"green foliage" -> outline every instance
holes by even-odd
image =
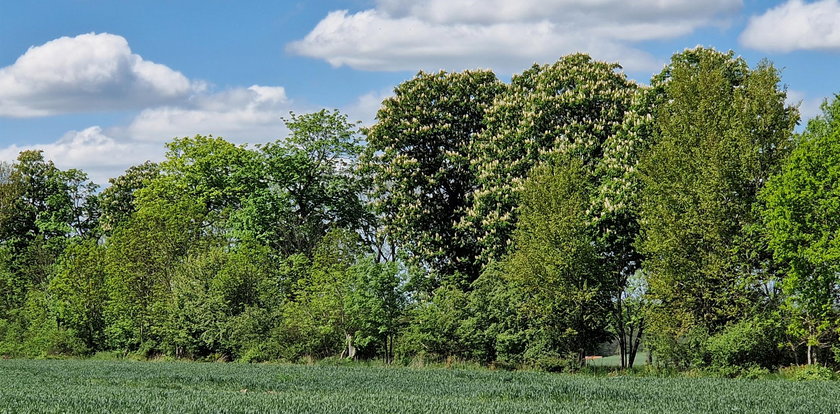
[[[805,131],[799,138],[797,147],[786,161],[781,173],[772,179],[761,196],[766,206],[763,212],[766,238],[777,260],[786,273],[782,285],[786,298],[783,309],[789,316],[788,330],[794,347],[807,346],[807,363],[815,363],[820,356],[818,350],[828,348],[830,343],[836,343],[840,330],[840,312],[837,307],[840,296],[840,187],[840,98],[823,105],[823,115],[810,121]]]
[[[104,346],[104,322],[103,308],[108,296],[105,288],[104,249],[93,240],[86,240],[68,246],[58,260],[57,269],[48,287],[48,292],[52,298],[52,305],[58,325],[73,331],[89,350],[96,350]]]
[[[161,327],[166,315],[166,303],[171,293],[173,275],[180,262],[189,250],[197,247],[201,229],[204,207],[191,198],[182,198],[176,203],[158,199],[145,201],[125,226],[118,228],[110,239],[105,256],[105,282],[109,297],[105,305],[104,314],[107,323],[106,332],[111,348],[134,350],[145,342],[159,338],[159,333],[155,331]]]
[[[353,175],[361,148],[356,124],[349,122],[345,116],[337,111],[322,111],[298,116],[294,114],[285,122],[292,134],[285,140],[263,145],[258,148],[259,168],[252,172],[254,181],[261,183],[259,187],[241,197],[241,209],[235,213],[233,223],[234,235],[241,239],[252,240],[271,247],[283,256],[301,253],[311,257],[314,248],[331,228],[358,228],[367,217],[360,195],[366,183]]]
[[[787,367],[780,369],[780,373],[783,378],[799,381],[814,381],[819,380],[826,381],[835,378],[835,373],[825,366],[812,364],[810,365],[800,365]]]
[[[525,183],[521,192],[520,218],[513,239],[513,249],[503,263],[505,277],[514,289],[523,289],[525,300],[520,311],[524,312],[530,322],[529,328],[534,332],[526,352],[535,360],[537,355],[552,354],[563,355],[576,354],[579,365],[583,362],[583,356],[607,337],[606,328],[611,307],[609,292],[606,288],[610,282],[599,268],[597,253],[593,244],[587,214],[591,189],[586,171],[580,160],[561,158],[547,165],[536,169]]]
[[[471,161],[478,156],[474,151],[484,126],[484,115],[504,86],[490,71],[466,71],[459,73],[421,73],[397,86],[393,97],[385,100],[377,114],[377,123],[367,130],[367,145],[362,169],[372,176],[375,186],[372,200],[384,223],[384,232],[413,262],[426,266],[440,278],[457,274],[460,280],[455,281],[464,287],[478,276],[480,269],[477,260],[478,250],[473,229],[457,227],[472,203],[472,194],[476,187],[476,176]]]
[[[477,172],[477,186],[473,204],[467,214],[465,226],[476,226],[481,230],[480,237],[483,260],[499,259],[508,251],[510,238],[515,227],[521,187],[533,167],[554,154],[563,154],[580,159],[587,168],[594,169],[605,150],[604,143],[620,130],[636,86],[618,71],[619,65],[595,61],[583,53],[563,57],[552,65],[534,66],[521,74],[514,76],[511,83],[487,111],[485,122],[487,126],[476,141],[476,149],[472,162]]]
[[[641,239],[637,247],[647,258],[644,264],[651,300],[651,338],[657,351],[676,346],[666,354],[672,356],[685,353],[704,335],[715,335],[730,323],[772,305],[772,296],[763,293],[775,277],[764,264],[769,255],[752,231],[759,221],[755,209],[757,194],[769,177],[778,171],[782,160],[791,148],[790,134],[798,118],[796,109],[785,106],[785,91],[779,88],[778,71],[766,62],[751,70],[744,60],[715,50],[697,48],[674,55],[670,64],[652,80],[654,99],[652,141],[639,166],[643,187],[640,203]]]
[[[127,222],[131,215],[137,208],[135,201],[136,197],[135,192],[148,186],[150,182],[160,176],[160,167],[157,163],[147,162],[128,168],[120,177],[109,179],[110,185],[102,191],[100,202],[101,214],[102,216],[100,222],[102,229],[106,234],[110,234],[113,230]]]
[[[785,362],[782,350],[779,345],[783,342],[784,334],[780,320],[772,316],[761,316],[736,322],[726,327],[719,333],[709,338],[706,345],[713,366],[720,367],[749,368],[753,367],[768,368],[776,368]]]

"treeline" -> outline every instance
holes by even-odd
[[[100,351],[252,361],[342,357],[396,360],[457,358],[476,362],[554,370],[579,368],[585,356],[613,343],[627,367],[643,345],[659,363],[679,368],[715,368],[734,373],[793,364],[840,365],[840,101],[834,100],[797,135],[798,109],[787,105],[778,70],[766,61],[752,68],[733,54],[698,48],[680,53],[645,87],[626,78],[618,65],[596,61],[583,54],[569,55],[550,65],[535,65],[503,84],[491,71],[422,73],[399,85],[383,103],[373,126],[361,129],[338,112],[323,111],[287,118],[288,138],[255,147],[238,146],[208,135],[170,141],[165,161],[133,166],[101,192],[78,170],[61,171],[35,151],[23,151],[14,163],[0,165],[0,356],[87,355]]]

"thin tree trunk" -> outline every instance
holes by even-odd
[[[627,364],[626,351],[627,353],[626,330],[626,322],[624,319],[621,294],[620,293],[618,300],[616,303],[616,327],[619,345],[620,364],[622,369],[626,368]]]
[[[807,352],[806,350],[807,358],[807,364],[810,365],[812,364],[812,345],[809,343],[807,346]]]
[[[634,340],[631,347],[631,352],[628,367],[632,368],[634,364],[636,355],[640,346],[644,328],[644,324],[643,321],[640,321],[638,331]]]
[[[346,343],[347,347],[346,347],[345,351],[342,352],[342,356],[346,353],[346,357],[348,358],[355,359],[356,357],[356,351],[357,351],[354,345],[353,344],[353,338],[352,334],[348,333],[346,333]]]

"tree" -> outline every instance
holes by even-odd
[[[608,336],[607,329],[611,307],[609,290],[612,280],[600,267],[596,248],[593,243],[588,213],[592,188],[587,171],[579,159],[566,156],[534,170],[523,186],[519,220],[513,238],[513,246],[510,254],[502,264],[507,279],[514,289],[521,289],[526,293],[522,311],[527,315],[532,333],[525,353],[540,355],[574,356],[574,361],[579,365],[583,363],[585,355]]]
[[[583,53],[564,57],[552,65],[535,66],[514,78],[507,91],[487,113],[488,126],[478,144],[480,150],[474,160],[479,172],[479,184],[473,208],[462,226],[480,228],[484,261],[499,260],[510,247],[512,230],[516,227],[522,184],[531,170],[557,154],[579,158],[590,173],[586,175],[595,189],[590,193],[589,224],[595,230],[591,234],[602,264],[601,269],[613,278],[613,284],[601,286],[611,292],[614,299],[613,324],[624,362],[629,347],[625,346],[626,314],[622,309],[626,280],[637,271],[641,263],[641,257],[633,246],[638,232],[635,195],[639,187],[634,169],[647,140],[644,129],[648,122],[646,102],[650,99],[646,89],[640,89],[617,70],[619,65],[595,61]]]
[[[825,353],[821,352],[831,344],[836,344],[840,333],[840,311],[837,306],[840,301],[840,216],[840,99],[836,98],[832,102],[823,104],[823,115],[809,121],[806,130],[797,140],[797,146],[785,162],[781,172],[773,177],[761,193],[761,198],[765,205],[762,214],[766,238],[775,258],[782,266],[785,276],[781,284],[785,295],[783,309],[788,316],[787,329],[795,348],[805,344],[807,364],[818,363]]]
[[[595,169],[597,184],[590,211],[593,217],[592,224],[595,229],[595,242],[603,268],[614,281],[610,286],[604,286],[611,291],[613,307],[613,332],[618,342],[621,368],[632,367],[645,327],[644,308],[646,284],[640,272],[643,258],[636,245],[639,235],[639,196],[642,186],[638,171],[638,165],[644,152],[648,149],[652,137],[653,119],[651,114],[658,91],[647,87],[641,87],[636,90],[620,127],[617,132],[606,139],[603,145],[603,157],[598,162]]]
[[[22,151],[14,163],[0,165],[0,262],[0,286],[3,290],[0,317],[8,317],[23,325],[28,325],[33,331],[35,321],[26,319],[28,315],[36,315],[23,309],[27,306],[47,300],[47,290],[55,271],[56,260],[73,239],[97,238],[98,198],[95,193],[97,186],[87,180],[86,174],[78,170],[61,171],[50,161],[45,160],[41,151]],[[54,315],[46,310],[37,313],[40,323],[51,332],[56,329]],[[32,331],[37,336],[45,333]]]
[[[138,350],[141,345],[153,350],[161,336],[166,316],[166,310],[172,291],[172,280],[181,262],[190,250],[200,249],[200,244],[205,238],[203,227],[206,212],[205,205],[190,197],[183,197],[177,203],[164,199],[151,199],[144,195],[140,208],[125,225],[117,228],[109,240],[105,258],[105,282],[109,297],[105,305],[104,314],[107,324],[106,333],[111,349]]]
[[[534,66],[521,74],[514,76],[510,85],[488,110],[485,119],[487,126],[476,141],[476,148],[472,161],[476,174],[477,186],[473,203],[461,227],[479,229],[483,263],[500,259],[509,250],[512,231],[516,227],[520,190],[531,169],[555,154],[563,154],[579,158],[587,169],[594,170],[604,153],[605,142],[620,130],[636,86],[617,70],[620,65],[595,61],[585,54],[576,54],[563,57],[552,65]]]
[[[709,49],[697,48],[674,55],[670,64],[650,82],[655,94],[651,143],[639,166],[643,186],[640,201],[641,239],[638,246],[646,258],[644,267],[654,308],[649,321],[654,325],[647,332],[654,336],[660,356],[679,358],[685,363],[696,354],[687,349],[690,337],[701,347],[705,337],[716,333],[729,323],[756,312],[767,302],[761,293],[762,283],[772,276],[764,273],[761,261],[765,254],[751,231],[758,219],[753,208],[759,191],[778,167],[791,146],[790,135],[798,119],[797,109],[785,106],[785,91],[779,88],[778,71],[766,62],[751,70],[743,59]]]
[[[148,161],[141,164],[130,167],[119,177],[109,179],[110,186],[102,191],[100,206],[102,213],[101,222],[102,230],[109,235],[116,228],[127,221],[133,212],[137,210],[135,192],[148,186],[150,182],[160,176],[160,165]]]
[[[107,298],[104,280],[104,247],[97,244],[96,240],[89,239],[70,244],[58,259],[56,275],[50,280],[48,289],[58,326],[69,329],[84,343],[89,350],[104,349],[104,325],[103,308]]]
[[[285,356],[289,359],[296,359],[304,356],[315,357],[337,356],[355,358],[357,350],[355,334],[358,328],[358,317],[351,312],[349,299],[354,288],[349,270],[359,256],[361,249],[358,237],[346,230],[334,229],[323,238],[316,249],[307,274],[296,282],[293,300],[286,303],[283,309],[283,339],[289,345]]]
[[[421,264],[440,278],[453,276],[465,287],[478,276],[480,266],[477,260],[478,248],[472,229],[457,227],[472,203],[472,194],[476,188],[475,171],[471,163],[476,140],[484,128],[484,113],[504,86],[490,71],[466,71],[459,73],[421,73],[394,88],[395,96],[385,100],[377,114],[377,123],[367,130],[367,145],[362,169],[371,172],[374,182],[373,201],[384,222],[384,231],[412,263]]]
[[[287,139],[259,146],[261,170],[259,174],[261,185],[244,199],[242,209],[236,214],[234,226],[239,238],[255,240],[272,247],[283,257],[298,253],[311,256],[315,247],[331,227],[358,229],[361,222],[368,214],[360,197],[362,183],[354,175],[358,155],[361,150],[357,127],[338,111],[321,111],[298,116],[293,113],[286,123],[291,132]]]
[[[348,301],[349,312],[357,319],[357,329],[355,333],[355,342],[361,350],[369,355],[380,354],[388,363],[393,362],[396,338],[402,325],[402,317],[406,304],[406,297],[402,289],[397,262],[375,262],[372,257],[364,257],[352,266],[349,270],[349,276],[352,286]]]

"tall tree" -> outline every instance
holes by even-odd
[[[633,245],[638,232],[635,194],[639,188],[635,168],[648,137],[644,132],[648,121],[646,104],[650,94],[627,79],[618,65],[595,61],[584,53],[564,57],[551,65],[535,66],[514,78],[511,85],[488,112],[487,127],[478,143],[480,150],[474,160],[479,172],[479,189],[476,194],[474,207],[462,225],[480,228],[484,260],[497,260],[509,250],[512,230],[516,225],[522,185],[530,170],[558,154],[579,159],[588,171],[586,176],[594,190],[589,192],[588,225],[593,227],[591,234],[602,265],[600,269],[612,279],[613,283],[600,287],[612,293],[614,306],[614,329],[625,364],[629,352],[626,317],[623,307],[627,279],[639,269],[641,258]]]
[[[50,281],[48,289],[51,298],[53,310],[59,327],[70,329],[86,346],[90,350],[105,349],[103,308],[107,298],[104,280],[104,247],[97,244],[97,240],[89,239],[70,244],[58,259],[56,273]]]
[[[580,159],[565,156],[533,170],[530,178],[525,181],[521,195],[520,217],[514,234],[512,251],[503,263],[503,268],[512,289],[522,289],[525,293],[521,312],[528,316],[530,333],[527,353],[542,355],[574,356],[578,364],[582,364],[584,355],[607,337],[610,311],[610,276],[600,268],[596,247],[592,242],[593,237],[588,212],[593,186]]]
[[[504,86],[490,71],[468,71],[459,73],[421,73],[397,86],[392,97],[385,100],[377,114],[377,122],[367,132],[367,146],[363,166],[372,173],[375,186],[374,201],[384,220],[385,231],[403,252],[414,262],[425,266],[440,277],[458,276],[459,282],[465,286],[479,275],[480,266],[477,260],[478,250],[474,230],[457,226],[472,204],[472,194],[476,188],[475,171],[471,161],[478,136],[484,128],[484,113]]]
[[[487,126],[476,143],[476,151],[472,161],[477,173],[477,188],[474,201],[462,226],[479,228],[483,261],[499,260],[508,251],[511,234],[516,225],[520,190],[531,169],[554,154],[566,154],[581,159],[586,168],[593,170],[603,155],[605,142],[620,130],[636,86],[618,71],[620,65],[596,61],[583,53],[563,57],[552,65],[535,66],[513,77],[511,84],[488,110],[485,121]]]
[[[141,164],[129,167],[124,174],[118,177],[109,179],[110,185],[101,192],[100,206],[102,213],[100,223],[103,231],[108,234],[128,220],[133,212],[137,210],[135,192],[148,186],[151,181],[160,175],[160,169],[159,164],[147,161]]]
[[[785,275],[782,285],[786,298],[783,308],[788,316],[788,333],[794,340],[794,347],[806,346],[806,363],[818,363],[830,344],[837,346],[840,326],[840,313],[837,306],[840,301],[840,99],[836,98],[831,102],[823,105],[823,115],[811,120],[803,134],[799,137],[797,147],[786,161],[780,174],[772,178],[760,196],[767,207],[763,210],[766,237],[775,257],[782,265]]]
[[[591,212],[596,245],[603,268],[610,276],[614,282],[604,288],[609,290],[612,296],[613,332],[618,343],[622,368],[632,367],[645,327],[643,308],[645,284],[639,274],[643,258],[635,244],[639,236],[639,194],[642,186],[638,171],[638,165],[642,155],[650,145],[653,120],[651,113],[658,95],[656,89],[641,86],[635,92],[621,126],[616,133],[608,137],[603,144],[603,157],[598,162],[595,169],[596,188],[592,200]]]
[[[769,63],[762,63],[752,70],[743,59],[709,49],[697,48],[674,55],[669,65],[652,80],[652,86],[661,96],[656,99],[652,143],[639,166],[643,187],[640,205],[642,236],[639,247],[647,258],[644,265],[651,296],[657,304],[652,313],[653,328],[647,331],[656,337],[660,357],[680,359],[680,355],[692,356],[682,345],[691,337],[701,346],[705,336],[719,332],[726,324],[745,316],[763,303],[759,288],[764,277],[758,264],[764,254],[750,229],[758,222],[754,207],[758,192],[769,177],[778,170],[781,160],[791,148],[791,132],[798,119],[797,109],[785,105],[785,91],[779,88],[779,72]]]

